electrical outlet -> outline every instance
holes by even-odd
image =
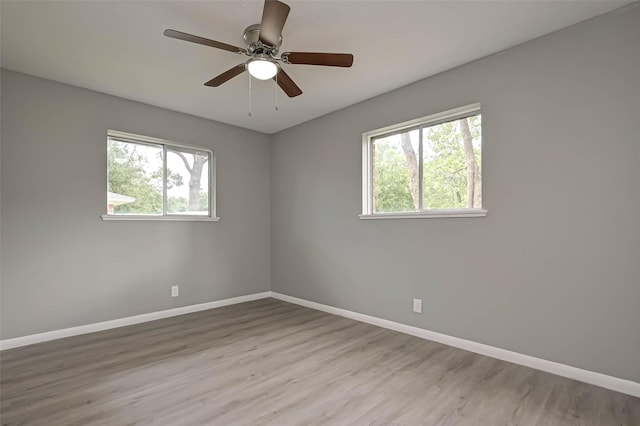
[[[418,313],[422,313],[422,299],[418,299],[414,298],[413,301],[413,312]]]
[[[175,286],[171,286],[171,297],[178,297],[179,295],[179,286],[177,285],[173,285]]]

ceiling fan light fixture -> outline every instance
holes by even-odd
[[[277,74],[278,70],[278,65],[273,61],[266,58],[258,57],[253,58],[247,62],[247,69],[251,76],[257,79],[262,80],[267,80],[273,78]]]

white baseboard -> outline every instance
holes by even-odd
[[[57,330],[19,337],[10,339],[0,340],[0,350],[4,350],[78,335],[91,333],[146,322],[200,311],[271,297],[271,291],[258,293],[231,298],[159,311],[106,321]]]
[[[273,292],[269,291],[248,295],[143,314],[112,320],[3,340],[0,340],[0,350],[4,350],[63,338],[121,327],[181,315],[270,297],[336,315],[422,338],[483,355],[532,368],[638,397],[640,397],[640,383],[595,372],[479,343],[380,318]]]
[[[314,302],[271,291],[271,297],[284,301],[381,327],[429,340],[483,355],[532,368],[586,383],[634,396],[640,398],[640,383],[603,374],[503,349],[451,336],[404,324]]]

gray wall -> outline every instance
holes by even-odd
[[[444,73],[276,134],[272,151],[272,290],[615,376],[640,381],[640,48],[640,7],[636,6],[609,14]],[[490,211],[487,218],[359,221],[361,205],[361,134],[366,131],[475,102],[482,102],[483,124],[484,206]],[[423,298],[423,315],[411,312],[413,297]]]
[[[1,83],[2,109],[2,208],[1,335],[2,339],[270,290],[270,136],[82,89],[3,70]],[[160,222],[102,221],[99,216],[105,212],[106,170],[106,129],[114,129],[212,148],[217,156],[217,194],[219,222]],[[180,297],[170,299],[170,284],[180,284]]]

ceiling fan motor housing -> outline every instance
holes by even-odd
[[[264,54],[275,56],[278,52],[278,50],[282,43],[282,36],[280,35],[276,46],[270,46],[266,45],[259,41],[259,37],[261,26],[260,24],[256,24],[248,26],[244,31],[243,37],[249,53]]]

